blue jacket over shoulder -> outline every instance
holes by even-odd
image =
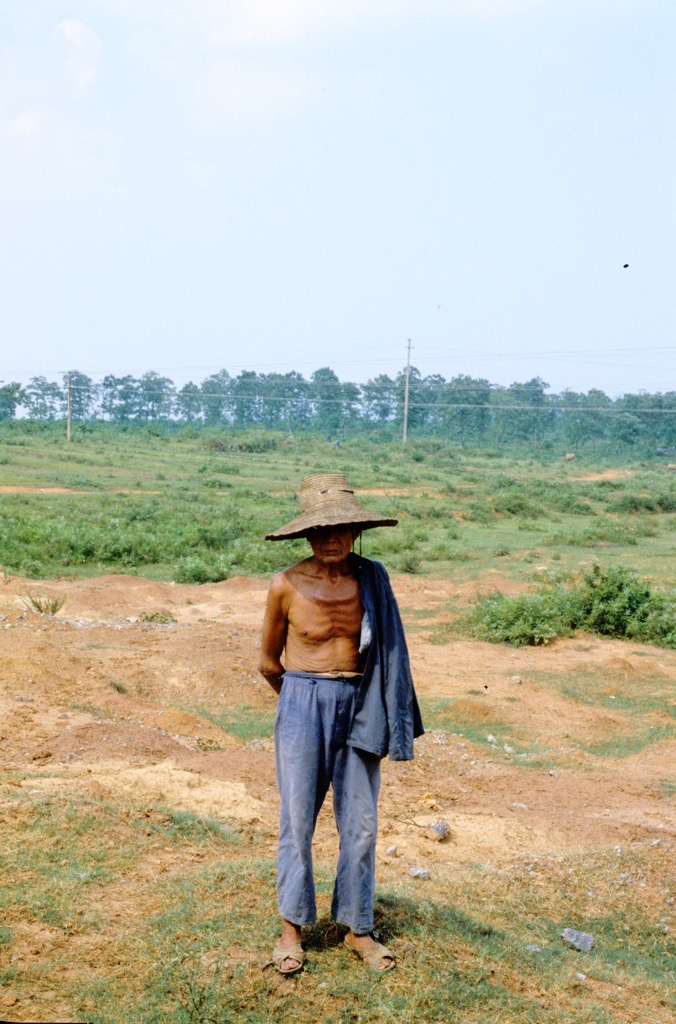
[[[386,570],[381,563],[352,554],[350,559],[360,582],[362,604],[370,622],[372,633],[347,744],[381,757],[388,755],[391,760],[410,760],[414,758],[413,739],[425,733],[411,675],[408,652],[400,615]]]

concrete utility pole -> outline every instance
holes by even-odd
[[[410,372],[410,362],[411,340],[408,338],[407,349],[407,361],[405,383],[404,405],[403,420],[403,430],[402,443],[406,443],[407,439],[409,400]]]
[[[72,438],[72,427],[71,404],[71,372],[68,370],[67,377],[67,442],[71,442]]]

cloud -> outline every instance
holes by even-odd
[[[151,26],[153,35],[181,36],[185,39],[200,40],[207,46],[225,46],[257,49],[297,42],[314,41],[323,37],[401,22],[431,18],[445,23],[458,19],[489,19],[507,17],[545,4],[549,0],[226,0],[90,0],[94,8],[114,14],[126,21],[134,32]]]
[[[41,129],[45,119],[44,112],[36,110],[24,110],[15,116],[9,119],[7,125],[7,131],[10,136],[15,138],[22,137],[29,137],[37,135]]]
[[[69,79],[78,91],[84,90],[95,80],[101,58],[102,48],[100,39],[97,33],[83,22],[73,19],[67,19],[58,23],[57,30],[65,44],[66,53],[65,68]]]
[[[231,60],[217,63],[195,81],[186,98],[191,117],[201,128],[216,129],[225,123],[258,121],[284,116],[304,106],[316,92],[318,85],[315,75],[291,68],[275,68],[248,61]]]

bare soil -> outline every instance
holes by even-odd
[[[197,713],[196,708],[248,708],[272,715],[276,697],[256,671],[258,641],[267,581],[239,577],[219,584],[184,586],[113,575],[81,581],[36,583],[7,577],[0,584],[0,638],[4,660],[0,687],[0,766],[27,788],[102,796],[121,796],[246,823],[261,823],[274,833],[278,809],[272,740],[239,740]],[[493,747],[474,743],[454,729],[432,729],[417,742],[415,761],[408,763],[383,762],[379,880],[385,882],[422,865],[441,875],[466,861],[486,863],[528,852],[573,850],[623,841],[675,835],[676,818],[659,785],[674,776],[674,742],[657,742],[635,756],[603,759],[584,752],[585,744],[631,733],[631,720],[612,706],[613,689],[624,681],[644,677],[674,679],[676,654],[651,647],[587,636],[561,640],[546,648],[517,649],[462,640],[440,645],[430,641],[430,629],[448,620],[451,601],[500,584],[493,573],[481,583],[460,587],[447,580],[400,576],[392,581],[409,633],[412,668],[421,698],[455,698],[458,717],[492,733],[498,720],[528,743],[550,753],[558,768],[524,768],[518,754],[504,753],[505,738],[496,734]],[[570,700],[532,677],[538,673],[600,672],[609,678],[607,708]],[[330,809],[323,809],[316,839],[316,860],[329,866],[335,861],[336,838]],[[66,598],[56,618],[26,610],[26,596],[35,592]],[[450,838],[436,843],[429,825],[440,818],[450,825]],[[661,726],[670,720],[657,709],[641,721]],[[145,620],[155,613],[176,620],[169,625]]]

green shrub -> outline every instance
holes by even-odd
[[[570,633],[570,597],[564,590],[553,592],[509,596],[498,592],[478,598],[470,620],[474,634],[480,639],[496,642],[505,642],[514,646],[545,645],[555,638]]]
[[[668,640],[670,634],[672,642],[676,631],[676,617],[673,613],[674,607],[671,603],[672,614],[669,618],[669,600],[663,595],[653,595],[649,584],[632,570],[620,565],[604,568],[596,564],[588,573],[584,574],[582,584],[578,589],[580,624],[591,631],[604,635],[619,637],[632,636],[639,639],[648,631],[652,639],[661,642]]]
[[[219,582],[228,578],[229,574],[229,566],[225,566],[222,562],[209,562],[196,556],[182,558],[174,568],[173,578],[177,583],[190,584],[200,584],[212,582]]]
[[[516,646],[548,644],[554,637],[569,635],[575,629],[580,628],[602,635],[625,638],[676,647],[676,594],[653,594],[648,583],[632,570],[620,565],[604,567],[596,565],[568,589],[560,582],[543,584],[537,592],[515,596],[496,593],[478,598],[469,620],[471,630],[478,638],[495,642],[505,642]]]

